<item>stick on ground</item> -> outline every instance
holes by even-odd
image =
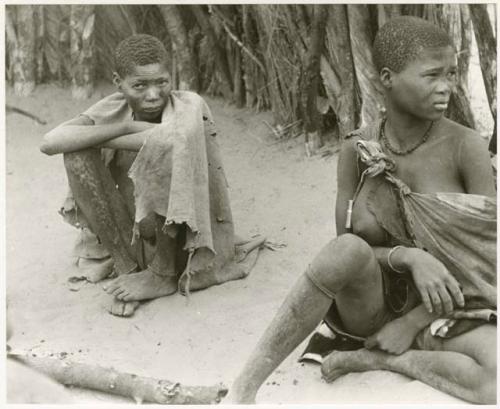
[[[47,375],[63,385],[101,391],[134,399],[138,403],[147,402],[161,404],[211,404],[218,403],[227,393],[227,389],[223,385],[209,386],[186,386],[167,380],[144,377],[133,374],[119,372],[112,368],[107,368],[88,364],[69,361],[65,359],[14,354],[10,356],[38,371]]]

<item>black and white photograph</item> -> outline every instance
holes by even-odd
[[[173,3],[32,3],[21,1],[1,5],[4,25],[5,239],[4,254],[5,404],[122,405],[356,405],[497,405],[497,2],[451,3]]]

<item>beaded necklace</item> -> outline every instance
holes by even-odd
[[[392,146],[389,141],[385,134],[384,129],[387,118],[384,118],[381,124],[380,131],[380,137],[383,142],[385,147],[391,152],[396,155],[404,156],[412,152],[428,140],[432,128],[434,123],[432,120],[429,127],[426,131],[422,138],[417,144],[410,148],[405,150],[400,150]]]

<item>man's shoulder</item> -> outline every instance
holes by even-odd
[[[192,91],[182,90],[173,90],[175,91],[171,91],[171,95],[176,98],[183,100],[187,102],[195,102],[199,103],[201,102],[205,102],[203,98],[197,93]]]
[[[119,92],[116,92],[103,98],[95,103],[81,114],[92,119],[95,124],[99,124],[117,122],[127,119],[130,115],[131,110],[123,94]]]

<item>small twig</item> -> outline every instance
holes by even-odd
[[[7,104],[6,105],[6,111],[7,113],[12,112],[20,114],[25,116],[35,121],[40,124],[45,125],[47,122],[43,120],[37,116],[27,111],[20,108],[14,107]]]
[[[266,72],[265,68],[255,55],[241,42],[236,35],[232,33],[225,20],[218,15],[218,13],[213,13],[214,16],[219,19],[220,23],[221,22],[224,29],[230,38],[249,56],[259,67],[262,71],[264,74]]]

